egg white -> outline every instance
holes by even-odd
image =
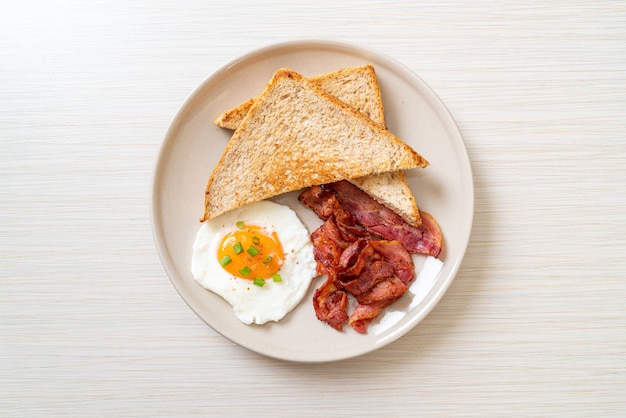
[[[317,274],[310,235],[293,210],[286,206],[269,201],[261,201],[233,210],[213,219],[203,222],[197,234],[193,247],[191,268],[194,279],[205,288],[219,295],[232,305],[236,317],[245,324],[263,324],[270,321],[279,321],[299,303],[306,293],[312,280]],[[219,263],[217,252],[224,235],[235,230],[237,221],[243,221],[248,225],[254,225],[265,228],[268,233],[276,232],[282,245],[285,257],[284,261],[278,273],[282,276],[282,282],[275,282],[271,279],[266,280],[263,287],[255,286],[252,281],[236,277],[225,271]]]

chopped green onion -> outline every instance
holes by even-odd
[[[258,277],[253,280],[253,284],[259,286],[259,287],[263,287],[265,283],[265,280],[261,278]]]
[[[260,238],[259,238],[255,236],[252,239],[253,244],[255,245],[259,245],[260,243]]]
[[[238,271],[243,276],[245,277],[251,273],[251,269],[247,266],[246,266]]]
[[[271,262],[273,258],[271,256],[267,256],[263,261],[264,266],[265,265],[269,265]]]
[[[281,282],[282,280],[281,276],[279,275],[281,274],[273,274],[272,277],[273,281],[276,282]]]
[[[239,253],[243,252],[243,248],[241,242],[238,242],[233,245],[233,249],[236,255],[237,254],[241,254]]]
[[[257,255],[259,252],[259,251],[256,247],[252,246],[250,246],[247,251],[249,255],[253,257]]]
[[[221,266],[224,267],[232,262],[232,260],[230,256],[226,255],[220,261]]]
[[[246,226],[245,225],[244,221],[240,221],[236,222],[236,224],[237,228],[242,229]]]

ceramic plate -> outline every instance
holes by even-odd
[[[229,63],[213,74],[193,92],[175,117],[164,139],[155,169],[152,198],[152,221],[156,245],[165,269],[177,291],[194,312],[216,331],[233,342],[261,354],[290,361],[309,362],[333,361],[357,356],[382,347],[404,335],[421,321],[442,297],[458,271],[468,243],[472,224],[474,199],[471,168],[463,140],[453,118],[435,93],[416,75],[400,63],[376,51],[358,46],[332,42],[300,41],[275,45],[252,52]],[[203,211],[205,185],[232,132],[215,126],[212,120],[222,112],[260,93],[274,72],[281,67],[288,67],[307,76],[318,75],[345,67],[373,63],[379,80],[388,128],[430,161],[430,166],[425,169],[407,171],[407,177],[420,208],[432,214],[440,224],[444,239],[444,250],[440,256],[443,266],[436,276],[422,280],[370,325],[367,334],[359,334],[348,326],[340,333],[317,320],[311,302],[314,291],[323,281],[322,276],[315,279],[303,301],[280,322],[249,326],[238,321],[228,303],[196,283],[190,272],[192,247]],[[297,191],[273,199],[293,208],[311,232],[319,225],[319,220],[296,200]],[[415,266],[419,271],[423,260],[419,260]]]

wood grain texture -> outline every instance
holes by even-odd
[[[432,6],[413,2],[333,2],[324,0],[304,5],[287,2],[74,2],[14,2],[0,6],[0,285],[0,416],[164,416],[231,415],[324,416],[622,416],[626,414],[626,271],[626,6],[620,1],[478,2],[444,1]],[[149,197],[154,163],[167,126],[184,100],[208,75],[235,57],[270,43],[295,39],[324,39],[354,42],[387,53],[421,76],[446,103],[464,135],[473,166],[476,191],[475,224],[467,256],[455,281],[436,309],[410,333],[384,349],[349,361],[319,365],[290,364],[264,358],[230,343],[200,321],[176,293],[162,269],[153,242],[149,217]]]

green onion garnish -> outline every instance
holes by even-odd
[[[243,276],[245,277],[251,273],[251,269],[247,266],[246,266],[238,271]]]
[[[221,266],[224,267],[232,262],[232,260],[230,256],[229,255],[225,255],[220,261]]]
[[[236,222],[236,224],[237,228],[242,229],[246,226],[245,225],[244,221],[240,221]]]
[[[265,283],[265,280],[261,278],[258,277],[253,280],[253,284],[259,286],[259,287],[263,287]]]
[[[255,236],[252,239],[253,244],[255,245],[259,245],[260,243],[260,238],[259,238]]]
[[[253,257],[257,255],[259,252],[259,251],[256,247],[252,246],[250,246],[247,251],[249,255]]]
[[[265,265],[269,265],[271,262],[273,258],[271,256],[267,256],[263,261],[264,266]]]
[[[237,254],[241,254],[239,253],[243,252],[243,248],[241,242],[238,242],[233,245],[233,249],[236,255]]]
[[[282,280],[281,276],[279,275],[281,274],[273,274],[272,277],[273,281],[276,282],[281,282]]]

